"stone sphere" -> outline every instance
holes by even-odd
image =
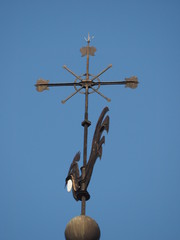
[[[67,225],[65,231],[65,236],[66,240],[99,240],[100,238],[100,230],[98,224],[91,218],[87,216],[81,215],[82,216],[77,216],[70,220],[70,221]]]

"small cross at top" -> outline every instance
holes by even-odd
[[[89,45],[94,36],[90,37],[90,35],[88,32],[88,37],[84,39],[87,41],[87,46],[80,49],[82,56],[82,57],[87,56],[86,67],[86,73],[79,75],[76,74],[66,66],[64,64],[63,68],[65,69],[75,77],[75,81],[70,83],[49,83],[49,80],[45,80],[41,79],[37,80],[36,87],[37,91],[40,92],[44,91],[49,89],[49,87],[55,87],[60,86],[58,87],[67,86],[73,86],[76,90],[64,100],[60,102],[64,103],[76,94],[78,93],[85,94],[97,93],[98,94],[109,102],[111,101],[111,99],[107,97],[99,91],[100,86],[115,85],[125,85],[125,87],[133,88],[133,89],[137,87],[138,83],[138,78],[135,76],[129,77],[131,78],[126,78],[122,81],[107,81],[109,82],[100,81],[99,77],[104,73],[110,68],[112,67],[112,63],[106,68],[96,75],[90,74],[89,71],[89,57],[94,55],[96,51],[95,47]]]

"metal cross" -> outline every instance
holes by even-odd
[[[84,128],[84,137],[83,160],[83,167],[81,168],[82,172],[82,179],[85,175],[85,170],[87,163],[87,146],[88,128],[91,124],[91,123],[88,119],[88,98],[89,94],[93,93],[97,93],[98,94],[109,102],[111,101],[111,99],[107,97],[99,91],[100,86],[115,85],[125,85],[125,87],[133,88],[133,89],[137,87],[138,83],[138,79],[135,75],[122,81],[114,81],[108,82],[100,81],[99,77],[104,73],[110,68],[112,67],[112,63],[106,68],[96,75],[93,75],[89,73],[89,58],[90,56],[94,56],[95,51],[96,53],[96,48],[92,46],[90,46],[90,43],[93,37],[90,37],[89,32],[87,40],[85,37],[86,43],[87,41],[87,46],[80,49],[82,56],[82,57],[87,56],[86,69],[86,73],[80,76],[76,74],[66,66],[64,64],[63,68],[65,69],[75,77],[75,81],[70,83],[49,83],[49,80],[47,80],[39,79],[35,85],[38,92],[43,92],[41,91],[48,90],[50,86],[51,87],[73,86],[75,88],[75,92],[74,92],[65,99],[61,101],[63,104],[77,93],[85,94],[85,107],[84,122],[83,120],[82,125]],[[85,215],[86,196],[82,196],[81,215]],[[82,184],[82,190],[83,188],[83,182]]]

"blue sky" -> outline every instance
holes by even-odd
[[[0,48],[0,81],[1,85],[0,104],[1,108],[0,127],[1,131],[0,146],[0,239],[5,240],[64,239],[64,230],[70,219],[80,214],[80,202],[76,202],[63,186],[71,162],[76,152],[83,149],[83,129],[81,125],[84,115],[84,95],[78,94],[64,105],[60,102],[73,92],[73,88],[54,88],[40,94],[36,91],[34,85],[40,77],[55,82],[74,82],[74,77],[61,67],[65,64],[78,75],[85,73],[86,59],[81,57],[79,49],[86,44],[84,37],[89,33],[95,36],[91,44],[97,48],[96,56],[90,58],[90,74],[96,74],[109,65],[114,66],[99,78],[104,81],[120,80],[134,75],[138,76],[140,84],[136,91],[121,86],[101,87],[101,91],[113,100],[109,103],[96,94],[89,95],[89,120],[93,123],[89,129],[88,146],[88,155],[97,119],[105,106],[109,106],[110,128],[103,151],[102,161],[97,160],[89,188],[91,199],[87,203],[87,215],[95,219],[101,228],[101,240],[117,239],[132,240],[180,240],[180,130],[180,81],[179,77],[180,61],[180,2],[175,0],[130,1],[81,1],[37,1],[6,1],[2,0],[0,4],[0,23],[1,27]]]

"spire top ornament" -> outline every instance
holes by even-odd
[[[47,80],[39,79],[35,85],[38,92],[41,92],[45,90],[49,90],[49,87],[53,87],[72,86],[76,90],[65,99],[61,101],[64,105],[67,101],[78,93],[82,94],[86,94],[86,90],[88,95],[92,93],[96,93],[102,97],[110,103],[111,99],[107,97],[101,92],[99,90],[101,86],[116,85],[125,85],[125,87],[133,88],[134,89],[137,87],[138,83],[138,78],[135,76],[129,78],[125,78],[125,80],[121,81],[115,81],[107,82],[101,81],[99,77],[112,67],[112,64],[109,64],[106,68],[96,75],[90,74],[89,71],[89,60],[90,56],[95,56],[96,48],[92,46],[89,45],[91,40],[95,37],[90,37],[89,32],[87,40],[85,37],[86,43],[87,41],[87,46],[80,49],[82,56],[82,57],[87,56],[86,65],[86,73],[79,75],[78,75],[71,70],[65,65],[62,67],[66,70],[75,77],[75,78],[74,82],[66,83],[49,83],[49,80]]]
[[[101,159],[102,155],[102,147],[105,142],[105,136],[102,134],[109,131],[109,117],[106,113],[110,110],[106,106],[102,111],[98,120],[93,137],[91,150],[90,155],[87,162],[87,148],[88,128],[91,124],[88,118],[88,100],[89,94],[96,93],[102,97],[109,102],[112,100],[106,96],[101,92],[99,90],[101,86],[118,85],[123,85],[130,88],[135,89],[138,85],[138,79],[135,75],[129,78],[126,78],[122,81],[101,81],[100,78],[104,73],[112,67],[112,64],[110,64],[103,70],[97,74],[91,74],[89,71],[89,62],[90,56],[95,56],[96,48],[89,45],[94,36],[90,37],[90,35],[88,32],[88,37],[84,39],[87,43],[87,46],[81,48],[80,50],[82,57],[86,56],[86,72],[80,75],[78,75],[64,65],[63,68],[76,78],[75,79],[74,82],[66,83],[51,83],[47,80],[39,79],[35,85],[38,92],[41,92],[45,90],[49,90],[50,87],[74,87],[75,91],[71,94],[65,99],[61,101],[64,104],[70,99],[78,93],[85,95],[85,108],[84,119],[82,123],[84,130],[83,158],[83,165],[80,169],[82,174],[80,174],[78,163],[80,159],[80,152],[77,152],[70,166],[65,182],[68,192],[72,190],[74,199],[77,201],[81,201],[81,216],[73,219],[68,223],[65,233],[66,239],[70,239],[87,240],[87,235],[94,234],[91,239],[99,239],[100,235],[100,230],[98,226],[94,220],[86,216],[86,201],[90,199],[90,195],[87,190],[97,158]],[[77,230],[75,226],[79,226],[80,223],[84,224],[84,228],[78,228],[78,233],[73,230]]]
[[[88,32],[88,37],[86,38],[85,36],[84,38],[87,43],[90,43],[91,41],[94,37],[93,35],[91,38],[89,33]]]

